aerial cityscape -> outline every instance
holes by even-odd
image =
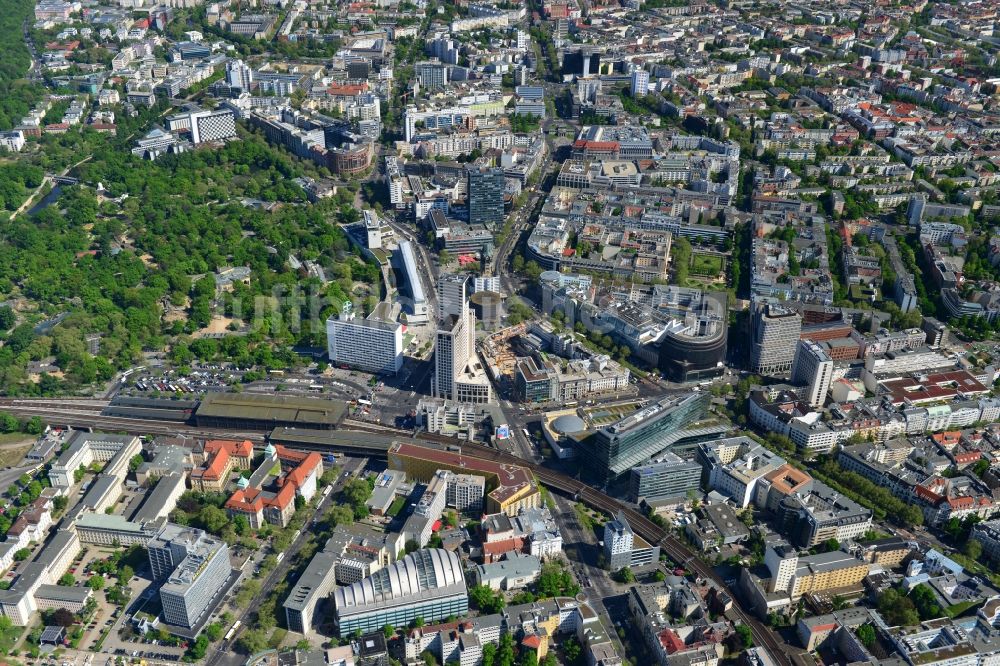
[[[0,665],[79,666],[445,666],[996,666],[1000,656],[1000,0],[835,2],[744,0],[2,0],[0,15]]]

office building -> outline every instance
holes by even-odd
[[[684,501],[693,493],[697,493],[700,485],[702,469],[698,463],[684,459],[671,452],[665,452],[651,464],[633,468],[630,475],[629,492],[629,500],[636,503],[645,502],[653,505],[670,499]]]
[[[818,594],[832,590],[846,590],[859,588],[862,580],[867,576],[871,568],[869,564],[855,556],[839,550],[804,557],[800,557],[795,549],[784,543],[769,543],[765,552],[765,563],[771,574],[767,592],[787,594],[793,602],[807,594]]]
[[[391,260],[399,292],[399,299],[404,308],[408,321],[415,323],[428,321],[429,316],[428,307],[421,280],[421,275],[418,270],[412,243],[404,240],[399,243],[397,252],[393,252]]]
[[[191,141],[195,146],[207,142],[220,141],[237,137],[235,115],[231,109],[220,109],[212,111],[202,111],[190,114],[190,121]]]
[[[644,96],[648,93],[649,79],[650,79],[648,71],[637,69],[632,72],[630,91],[633,98]]]
[[[473,278],[473,293],[483,291],[498,293],[502,293],[502,286],[499,276],[491,275],[485,275],[483,276],[477,276]]]
[[[444,475],[447,482],[447,492],[446,505],[454,508],[460,512],[478,516],[482,514],[484,496],[485,492],[486,480],[484,476],[468,474],[457,474],[447,471],[439,472]]]
[[[616,363],[603,354],[584,359],[563,360],[541,356],[517,358],[514,380],[516,398],[528,402],[539,402],[552,400],[563,403],[582,400],[594,394],[617,392],[628,388],[631,375],[629,370]]]
[[[793,383],[806,385],[806,390],[802,392],[801,397],[808,404],[813,407],[822,407],[824,403],[831,384],[833,373],[833,361],[823,347],[817,343],[810,340],[800,340],[797,346],[792,368],[792,379]]]
[[[163,619],[169,624],[191,629],[196,627],[203,618],[207,616],[226,584],[232,571],[230,563],[228,546],[222,541],[201,530],[168,523],[159,532],[147,545],[150,566],[155,580],[164,582],[160,588],[160,596]]]
[[[777,512],[779,506],[782,501],[791,495],[802,492],[806,492],[811,488],[814,481],[812,477],[807,473],[786,463],[757,480],[753,502],[757,506],[771,512]]]
[[[651,546],[634,533],[623,513],[620,510],[616,517],[605,524],[604,537],[604,555],[609,570],[617,571],[625,567],[636,567],[643,566],[657,562],[659,557],[659,546]]]
[[[594,435],[580,442],[580,452],[588,469],[595,475],[610,480],[624,474],[637,465],[644,463],[688,435],[685,429],[705,417],[710,401],[710,394],[694,393],[679,397],[667,397],[649,405],[600,430]]]
[[[327,319],[328,355],[331,363],[338,366],[343,365],[379,374],[395,374],[403,367],[403,325],[391,318],[391,307],[387,302],[379,303],[368,318],[358,319],[351,301],[345,301],[339,314]]]
[[[605,556],[609,564],[609,568],[614,571],[630,565],[634,539],[634,534],[628,522],[622,515],[621,520],[616,519],[607,522],[605,526],[604,537]]]
[[[133,520],[127,520],[121,516],[112,514],[86,512],[81,514],[74,522],[74,526],[81,542],[87,544],[95,544],[112,548],[115,544],[124,547],[138,544],[144,546],[158,533],[164,521],[160,520],[141,522]]]
[[[468,594],[460,558],[457,554],[441,549],[420,549],[353,585],[337,588],[334,594],[336,631],[339,636],[344,636],[359,630],[366,632],[379,630],[386,625],[405,626],[418,617],[430,623],[452,616],[463,616],[468,610]]]
[[[129,460],[141,451],[142,444],[140,438],[129,435],[119,435],[76,431],[70,439],[69,445],[52,465],[49,471],[49,480],[55,488],[68,488],[75,483],[75,474],[78,469],[89,467],[94,461],[107,463],[104,470],[105,474],[121,477],[122,482],[127,471]]]
[[[429,483],[440,470],[448,470],[457,474],[472,474],[486,477],[486,513],[502,512],[509,516],[516,516],[523,509],[542,507],[541,493],[531,472],[522,467],[467,457],[458,452],[447,451],[404,442],[396,442],[388,450],[389,469],[404,471],[408,477],[419,482]]]
[[[779,521],[792,543],[803,548],[809,548],[831,539],[841,542],[856,539],[872,528],[872,511],[860,505],[829,486],[814,480],[809,489],[794,493],[780,502],[777,511]]]
[[[448,66],[439,62],[425,62],[414,65],[414,73],[420,85],[424,88],[439,88],[446,87],[449,81],[448,76]]]
[[[504,220],[504,206],[503,195],[505,187],[505,182],[503,170],[498,168],[473,168],[468,170],[468,196],[469,224],[474,225],[484,225],[488,228],[500,227]]]
[[[792,310],[773,304],[756,305],[752,322],[751,359],[751,371],[757,374],[771,376],[787,374],[791,369],[801,332],[802,318],[800,314]]]
[[[670,380],[678,382],[699,381],[722,374],[727,351],[728,327],[727,298],[725,294],[691,289],[683,289],[675,286],[663,287],[656,285],[653,290],[653,297],[658,310],[671,312],[671,318],[659,342],[658,366]]]
[[[335,586],[335,567],[339,555],[326,549],[316,554],[299,577],[283,605],[286,615],[286,623],[289,630],[304,634],[315,630],[314,619],[319,606]]]
[[[462,313],[468,302],[468,284],[469,280],[467,274],[442,274],[437,281],[438,319],[444,319],[450,315],[458,316]]]
[[[86,493],[80,501],[78,509],[96,512],[105,512],[109,507],[113,507],[121,496],[123,489],[122,481],[113,475],[97,474],[90,484]]]
[[[434,397],[461,401],[458,386],[474,353],[475,318],[467,303],[462,305],[458,314],[447,316],[440,321],[436,336],[435,353],[435,372],[433,380]]]
[[[225,72],[225,78],[227,85],[231,88],[237,88],[242,92],[250,92],[251,86],[254,78],[252,69],[244,61],[237,59],[227,61]]]
[[[697,458],[704,470],[707,481],[706,488],[731,498],[737,507],[745,508],[755,499],[758,481],[785,464],[785,460],[748,437],[740,436],[699,443],[697,451]]]
[[[582,48],[575,51],[565,53],[563,58],[562,69],[564,76],[573,75],[584,79],[600,74],[600,64],[601,54],[593,49]]]

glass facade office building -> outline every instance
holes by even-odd
[[[702,468],[697,462],[682,459],[675,454],[667,452],[654,463],[633,468],[629,480],[629,500],[637,503],[643,500],[654,502],[675,498],[686,499],[691,490],[697,492],[701,484]]]
[[[665,398],[647,406],[604,428],[581,443],[582,455],[586,465],[597,475],[610,482],[683,439],[698,435],[697,431],[687,430],[689,426],[706,417],[711,398],[709,394],[695,393],[680,397]]]
[[[468,194],[469,224],[474,225],[482,224],[491,229],[500,225],[504,222],[504,202],[503,197],[505,186],[504,174],[502,169],[494,168],[485,168],[481,169],[471,169],[468,173]]]

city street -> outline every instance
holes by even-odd
[[[581,590],[600,617],[621,655],[625,654],[615,631],[615,623],[605,603],[605,599],[617,597],[625,590],[609,578],[609,573],[597,565],[602,553],[600,541],[594,531],[581,525],[572,501],[553,492],[552,497],[556,505],[553,515],[557,519],[563,535],[563,548],[575,577],[581,586]]]
[[[245,662],[245,657],[237,655],[234,647],[242,632],[248,628],[252,628],[252,624],[247,625],[276,583],[287,578],[299,550],[312,535],[308,528],[304,528],[285,552],[285,556],[275,569],[270,572],[262,582],[261,591],[250,603],[248,607],[234,613],[242,625],[231,639],[222,641],[206,656],[205,663],[211,666],[236,666]],[[332,504],[347,480],[357,475],[368,463],[367,458],[345,458],[343,467],[329,494],[320,501],[315,511],[314,516],[321,516]]]

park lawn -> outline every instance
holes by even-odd
[[[15,626],[11,625],[5,620],[2,626],[0,626],[0,654],[7,655],[13,649],[15,644],[19,640],[25,627]]]
[[[271,648],[276,649],[281,646],[287,634],[287,630],[279,627],[276,627],[273,631],[269,640],[268,643]]]
[[[392,517],[397,516],[404,506],[406,501],[404,497],[396,497],[389,508],[386,514]]]
[[[717,256],[695,253],[692,257],[691,273],[699,275],[711,276],[715,276],[722,272],[723,268],[723,259]]]
[[[0,439],[0,467],[10,467],[15,466],[21,462],[26,454],[31,448],[35,440],[34,436],[26,435],[23,433],[2,433]]]
[[[981,604],[982,602],[978,600],[974,600],[953,605],[944,609],[945,614],[949,617],[952,618],[958,617],[970,609]]]

